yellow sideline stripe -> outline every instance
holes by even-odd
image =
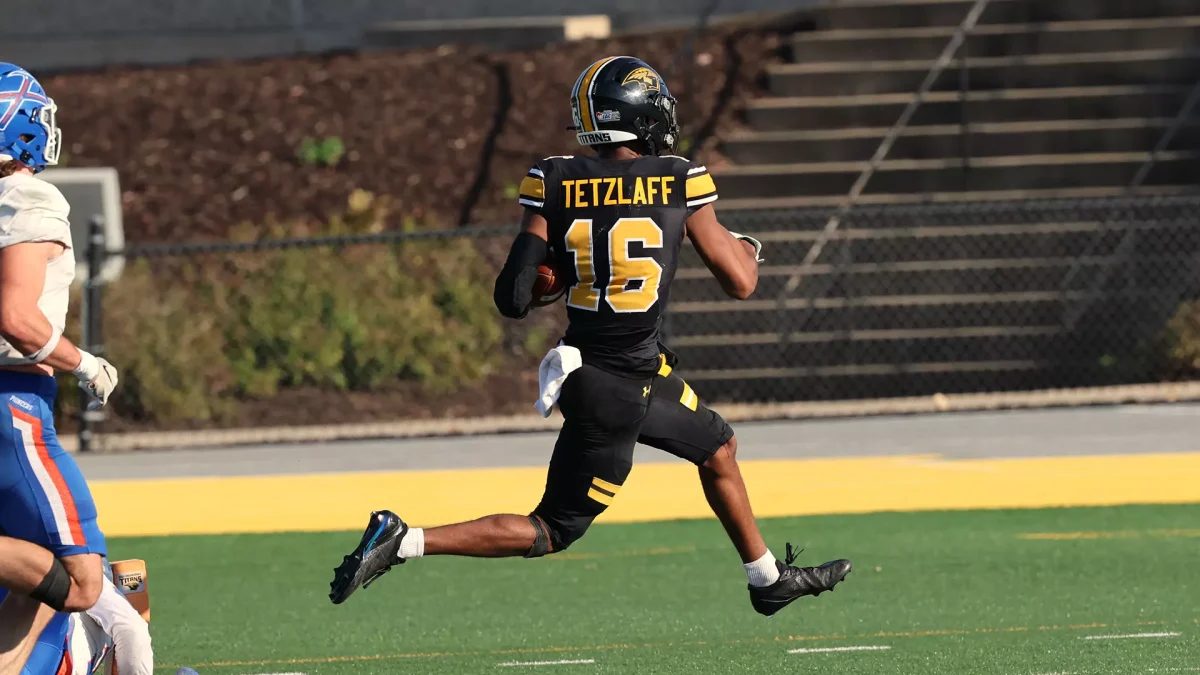
[[[886,511],[1112,505],[1138,503],[1200,503],[1200,453],[1037,458],[948,460],[933,456],[755,460],[741,463],[758,517]],[[390,508],[418,527],[464,520],[495,512],[528,513],[536,504],[544,488],[545,468],[507,468],[209,478],[185,478],[92,482],[92,489],[101,516],[100,525],[109,536],[345,530],[362,528],[371,509]],[[712,517],[692,467],[689,463],[639,463],[621,489],[621,497],[599,518],[600,522],[635,522]]]

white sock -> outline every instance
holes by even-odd
[[[401,541],[398,553],[398,557],[404,560],[423,557],[425,544],[424,536],[424,532],[422,528],[410,528]]]
[[[778,580],[780,575],[776,565],[776,557],[768,550],[762,557],[750,563],[743,564],[750,586],[759,587],[770,586]]]

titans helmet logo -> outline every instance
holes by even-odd
[[[652,91],[657,92],[661,91],[661,78],[656,72],[649,68],[645,67],[639,67],[628,74],[623,81],[621,86],[627,86],[634,82],[640,84],[645,91]]]

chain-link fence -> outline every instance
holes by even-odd
[[[695,387],[713,398],[754,401],[842,399],[1077,386],[1151,381],[1173,373],[1163,329],[1182,301],[1200,295],[1200,197],[1186,196],[920,205],[863,206],[852,211],[830,237],[821,232],[833,210],[789,211],[725,214],[728,227],[761,236],[767,247],[755,299],[742,303],[727,301],[690,254],[673,288],[670,328],[673,346],[689,366]],[[806,268],[798,264],[818,240],[826,245],[814,264]]]
[[[510,402],[529,398],[520,375],[535,369],[552,335],[561,330],[548,311],[527,322],[504,322],[493,307],[492,284],[511,243],[516,225],[459,229],[379,233],[342,231],[328,236],[232,242],[132,246],[117,254],[125,256],[122,277],[105,287],[100,301],[85,291],[82,315],[88,318],[87,345],[116,363],[123,381],[106,412],[105,431],[359,422],[442,416],[474,416],[518,411]]]
[[[822,232],[832,209],[724,212],[722,219],[730,229],[758,236],[765,245],[758,290],[748,302],[728,299],[686,243],[665,327],[670,347],[680,355],[683,373],[700,393],[712,401],[795,401],[1045,388],[1152,381],[1188,372],[1171,353],[1186,354],[1187,320],[1178,321],[1173,338],[1166,326],[1182,303],[1200,296],[1200,196],[866,206],[854,209],[833,234]],[[564,327],[561,307],[537,311],[524,322],[503,321],[493,308],[490,290],[516,229],[515,225],[453,230],[351,234],[302,239],[129,247],[123,277],[105,289],[98,333],[124,377],[108,429],[314,424],[450,415],[471,416],[530,410],[537,362]],[[825,245],[812,266],[800,264],[817,241]]]

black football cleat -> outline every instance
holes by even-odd
[[[333,604],[341,604],[361,586],[365,588],[378,578],[390,570],[393,565],[406,562],[397,556],[401,541],[410,529],[395,513],[385,510],[374,512],[357,548],[349,555],[345,556],[342,564],[334,570],[335,576],[330,584],[331,590],[329,596]]]
[[[797,599],[807,596],[816,596],[826,591],[832,591],[834,587],[848,575],[852,568],[851,561],[843,559],[828,562],[816,567],[797,567],[791,566],[800,551],[794,552],[790,542],[786,547],[785,562],[775,561],[781,576],[774,584],[764,587],[748,587],[752,605],[757,612],[765,616],[770,617]]]

